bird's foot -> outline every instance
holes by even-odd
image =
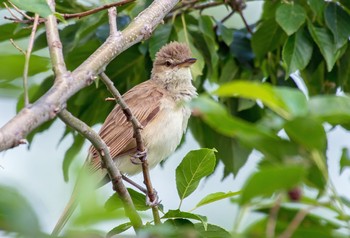
[[[130,159],[132,163],[137,165],[140,164],[141,164],[146,160],[147,156],[147,151],[146,149],[143,151],[138,151],[133,155],[132,155]]]
[[[161,199],[160,201],[156,190],[154,188],[153,190],[153,194],[148,194],[146,197],[146,205],[147,205],[151,207],[153,207],[157,206],[161,203]],[[151,199],[152,196],[152,201]]]

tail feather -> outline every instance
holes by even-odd
[[[78,204],[76,197],[74,194],[73,194],[70,199],[63,212],[55,226],[51,234],[53,236],[58,236],[71,216],[73,213]]]

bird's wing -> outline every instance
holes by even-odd
[[[123,110],[117,104],[106,119],[99,133],[100,136],[109,147],[111,156],[114,160],[118,156],[123,154],[136,152],[136,142],[134,137],[133,139],[133,130],[131,122],[127,120]],[[164,89],[159,88],[152,80],[149,80],[136,86],[123,95],[123,99],[129,107],[134,116],[138,119],[142,126],[144,127],[156,117],[160,109],[160,105],[161,99],[164,95]],[[101,169],[101,164],[99,156],[95,148],[91,145],[90,150],[90,156],[89,167],[94,171]]]

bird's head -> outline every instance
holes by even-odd
[[[190,66],[197,61],[196,59],[191,57],[191,52],[187,44],[183,43],[175,42],[171,42],[160,49],[156,55],[152,71],[152,78],[157,78],[167,82],[175,80],[191,80]]]

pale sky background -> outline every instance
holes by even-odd
[[[50,232],[61,213],[69,198],[74,181],[67,184],[63,181],[62,166],[63,155],[72,143],[72,138],[70,137],[59,143],[65,127],[63,123],[57,120],[50,129],[40,134],[36,135],[29,152],[25,144],[0,154],[0,184],[14,186],[21,194],[26,195],[39,217],[43,231]],[[188,132],[185,144],[174,154],[168,159],[163,168],[159,166],[151,171],[151,178],[160,198],[166,209],[177,209],[179,201],[175,183],[175,169],[187,152],[200,147]],[[222,181],[223,166],[220,164],[214,175],[210,177],[201,183],[198,190],[184,201],[182,208],[185,211],[194,207],[208,193],[235,191],[239,190],[249,175],[253,171],[258,160],[256,152],[234,180],[231,176]],[[340,195],[350,198],[350,189],[343,189],[350,187],[350,169],[345,170],[342,176],[338,176],[341,148],[345,147],[350,148],[350,133],[341,129],[337,128],[329,133],[328,165],[331,177]],[[228,199],[215,204],[206,206],[195,211],[199,214],[208,216],[209,222],[231,230],[233,225],[236,212],[236,208]],[[0,94],[0,127],[15,115],[16,99],[7,97]],[[249,22],[255,22],[260,16],[261,1],[248,2],[246,13]],[[86,143],[79,159],[75,161],[75,168],[83,162],[87,154],[88,143]],[[106,199],[113,193],[108,185],[100,189],[99,193],[105,194]],[[228,24],[232,26],[241,24],[240,17],[234,16]],[[133,177],[137,181],[142,182],[141,175]],[[221,17],[226,9],[217,9]],[[112,228],[114,224],[108,224],[104,229]],[[251,221],[251,217],[246,217],[245,221]],[[3,46],[0,50],[5,50]]]

